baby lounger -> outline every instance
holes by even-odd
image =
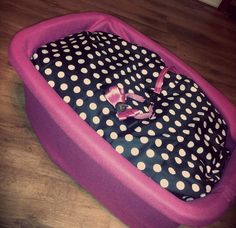
[[[205,225],[217,219],[228,207],[235,196],[236,188],[236,175],[233,169],[236,164],[235,145],[236,138],[235,107],[195,72],[166,50],[114,17],[98,13],[83,13],[59,17],[36,25],[19,32],[12,41],[10,49],[10,59],[12,64],[23,79],[25,87],[26,105],[28,116],[42,144],[52,159],[64,170],[90,192],[126,224],[133,227],[174,227],[180,224],[195,225]]]

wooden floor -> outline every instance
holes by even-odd
[[[0,121],[0,227],[32,227],[37,228],[46,227],[67,228],[82,227],[121,228],[125,226],[90,195],[69,177],[61,171],[51,162],[39,143],[27,119],[24,108],[24,97],[22,84],[13,68],[9,65],[7,51],[10,40],[16,31],[45,19],[73,12],[94,11],[100,11],[109,13],[122,19],[173,52],[200,73],[236,105],[236,22],[230,21],[227,16],[197,1],[191,0],[106,0],[72,0],[68,1],[62,0],[12,0],[0,0]],[[208,227],[221,228],[236,227],[236,205],[234,204],[220,220]]]

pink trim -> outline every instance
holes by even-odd
[[[133,93],[127,93],[126,95],[123,89],[120,89],[116,86],[112,86],[105,92],[105,96],[107,100],[113,107],[117,109],[117,104],[120,103],[123,105],[125,105],[125,101],[127,97],[128,97],[135,100],[140,102],[144,102],[145,100],[143,97]],[[138,119],[144,119],[149,118],[151,117],[153,113],[153,108],[151,104],[149,107],[149,111],[146,113],[142,113],[140,110],[131,108],[129,107],[125,107],[124,106],[125,110],[117,110],[117,112],[116,116],[117,116],[119,120],[125,120],[129,117],[132,117]]]
[[[54,18],[22,30],[13,38],[9,51],[10,61],[24,82],[26,99],[26,107],[29,118],[42,144],[52,159],[63,169],[91,193],[125,223],[132,227],[172,227],[178,225],[175,223],[197,226],[209,224],[219,218],[229,206],[236,194],[236,174],[235,170],[236,162],[236,108],[223,95],[207,82],[200,75],[171,53],[130,26],[118,19],[102,13],[80,13]],[[183,202],[157,184],[133,166],[124,158],[116,153],[114,149],[87,124],[66,104],[60,98],[48,85],[31,63],[30,58],[34,50],[41,45],[73,33],[85,30],[100,30],[117,34],[127,41],[136,43],[158,53],[169,67],[174,65],[177,71],[188,76],[198,83],[210,99],[221,112],[229,125],[227,144],[232,151],[232,155],[221,180],[211,193],[207,197],[190,202]]]
[[[105,93],[104,95],[108,102],[115,108],[116,108],[117,103],[125,103],[126,97],[123,89],[120,89],[116,86],[111,86],[113,87],[109,87],[109,88]]]
[[[145,100],[143,97],[133,93],[128,93],[127,92],[126,97],[128,97],[139,102],[142,102],[142,104]]]
[[[155,93],[159,94],[161,93],[162,85],[163,87],[163,82],[164,78],[168,71],[175,68],[174,66],[169,66],[171,67],[164,67],[160,73],[156,82],[154,90]]]
[[[141,112],[141,111],[137,109],[129,108],[126,109],[126,110],[122,112],[118,112],[117,115],[118,119],[120,120],[124,120],[128,118],[128,117],[132,117],[135,118],[142,113]]]
[[[146,119],[150,119],[153,115],[153,107],[151,104],[148,108],[148,112],[145,113],[141,113],[135,116],[136,119],[140,119],[141,120]]]

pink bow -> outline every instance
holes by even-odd
[[[129,107],[125,102],[127,98],[128,97],[135,100],[140,102],[144,102],[145,100],[144,98],[140,96],[133,93],[129,93],[125,94],[124,89],[120,89],[116,86],[111,86],[105,93],[105,97],[110,104],[117,110],[117,114],[116,114],[119,120],[124,120],[128,118],[129,117],[133,117],[137,119],[144,119],[149,118],[151,117],[153,113],[153,108],[151,104],[149,107],[149,112],[145,113],[144,113],[140,110]]]

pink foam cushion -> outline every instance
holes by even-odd
[[[236,140],[236,109],[225,97],[209,84],[197,73],[168,51],[135,30],[121,21],[111,16],[99,13],[83,13],[65,16],[49,20],[30,27],[18,33],[14,38],[11,44],[9,53],[11,62],[21,77],[26,87],[26,99],[27,111],[32,124],[42,143],[53,160],[127,224],[136,227],[156,227],[157,225],[169,227],[178,224],[201,225],[208,224],[222,215],[236,195],[236,174],[235,170],[236,160],[235,144]],[[118,154],[114,153],[114,149],[89,126],[77,116],[75,112],[60,99],[54,91],[50,88],[30,61],[30,57],[35,50],[43,44],[83,30],[95,31],[100,30],[117,34],[127,41],[139,44],[159,54],[167,64],[176,66],[177,70],[191,78],[199,85],[222,114],[229,127],[228,131],[227,146],[232,150],[232,155],[221,180],[214,189],[207,197],[189,202],[183,202],[159,186],[134,167],[125,159]]]

